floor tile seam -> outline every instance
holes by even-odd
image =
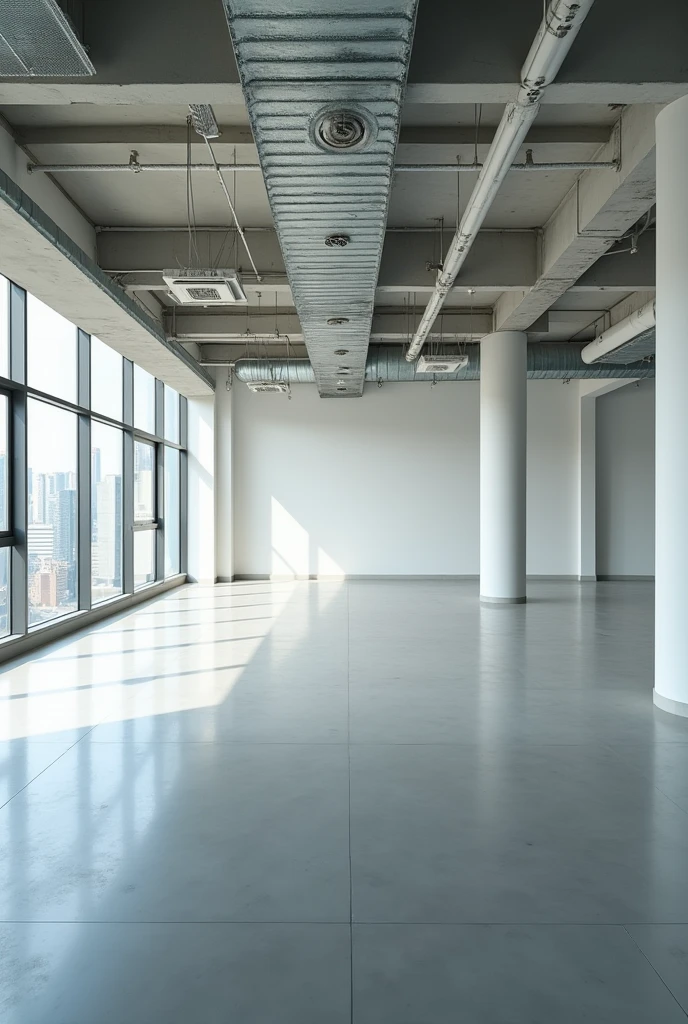
[[[64,750],[52,761],[39,772],[15,793],[0,805],[0,811],[4,809],[8,804],[23,792],[56,763],[91,733],[98,725],[94,725],[85,733],[71,744]]]
[[[228,925],[275,926],[334,926],[344,929],[363,927],[413,928],[418,927],[455,928],[500,928],[521,927],[550,929],[555,928],[613,928],[626,931],[634,927],[688,927],[688,921],[589,922],[585,921],[548,922],[538,921],[491,921],[459,920],[453,921],[421,920],[417,921],[355,920],[351,923],[345,918],[330,920],[285,919],[273,920],[236,918],[216,919],[156,919],[146,920],[124,919],[105,920],[95,919],[0,919],[0,926],[18,925],[36,927],[45,925],[94,926],[167,926],[206,925],[211,926]],[[627,933],[634,942],[633,936]]]
[[[617,750],[611,744],[605,744],[621,765],[626,768],[631,767],[633,770],[638,772],[639,776],[647,780],[651,780],[651,774],[648,772],[629,764]],[[688,815],[688,808],[682,806],[671,797],[657,784],[653,782],[653,789],[666,799],[681,812]]]
[[[624,931],[634,946],[645,960],[660,982],[669,994],[686,1018],[688,1018],[688,1010],[683,1006],[666,981],[652,963],[649,958],[628,929],[629,926],[624,926]]]

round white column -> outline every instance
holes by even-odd
[[[480,599],[489,603],[523,603],[526,599],[526,493],[527,335],[521,332],[503,331],[484,337],[481,342],[480,397]]]
[[[657,206],[656,249],[656,425],[655,548],[656,600],[655,615],[655,704],[665,711],[688,717],[688,388],[688,303],[686,297],[688,284],[688,97],[683,97],[661,110],[656,121],[656,184]]]

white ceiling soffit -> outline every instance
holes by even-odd
[[[295,304],[320,394],[324,397],[357,397],[362,394],[375,293],[385,229],[401,109],[413,37],[417,0],[223,0],[263,174]]]
[[[188,397],[207,396],[214,392],[214,380],[176,341],[166,338],[161,325],[145,312],[95,264],[93,260],[4,173],[0,170],[0,272],[88,333],[95,335],[116,350]]]
[[[55,0],[0,0],[0,77],[74,77],[95,75],[96,71],[67,17]]]

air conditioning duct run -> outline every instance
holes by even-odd
[[[527,364],[528,379],[557,379],[564,380],[610,378],[653,378],[655,373],[653,362],[645,362],[623,365],[597,363],[593,365],[583,362],[581,354],[584,345],[570,342],[534,342],[528,345]],[[317,380],[309,359],[239,359],[234,367],[235,378],[243,383],[268,381],[290,384],[313,383]],[[417,374],[415,366],[406,361],[402,345],[370,345],[365,372],[365,382],[409,382],[430,383],[431,377]],[[467,345],[467,364],[454,372],[434,375],[437,381],[474,381],[480,379],[480,344]],[[457,353],[445,353],[446,360],[457,360]]]
[[[655,354],[655,300],[653,299],[640,308],[599,335],[595,340],[584,347],[580,356],[586,364],[595,364],[601,361],[608,363],[628,364]]]

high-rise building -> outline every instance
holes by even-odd
[[[5,529],[9,527],[7,496],[7,481],[6,477],[7,471],[7,457],[5,451],[0,454],[0,528]]]
[[[68,574],[69,578],[65,597],[76,597],[76,573],[77,491],[72,489],[61,489],[50,495],[48,505],[48,519],[53,527],[54,541],[54,560],[63,563],[68,567]],[[70,474],[55,474],[67,483]]]
[[[53,524],[33,523],[28,526],[28,549],[30,557],[41,559],[52,559],[54,552]]]
[[[122,553],[122,478],[118,475],[108,475],[97,485],[96,508],[97,530],[97,542],[94,550],[93,577],[101,582],[121,589],[122,569],[121,559]]]
[[[97,538],[97,518],[96,514],[97,506],[97,489],[98,485],[101,481],[101,452],[99,448],[92,448],[91,453],[91,536],[92,542],[96,542]]]

